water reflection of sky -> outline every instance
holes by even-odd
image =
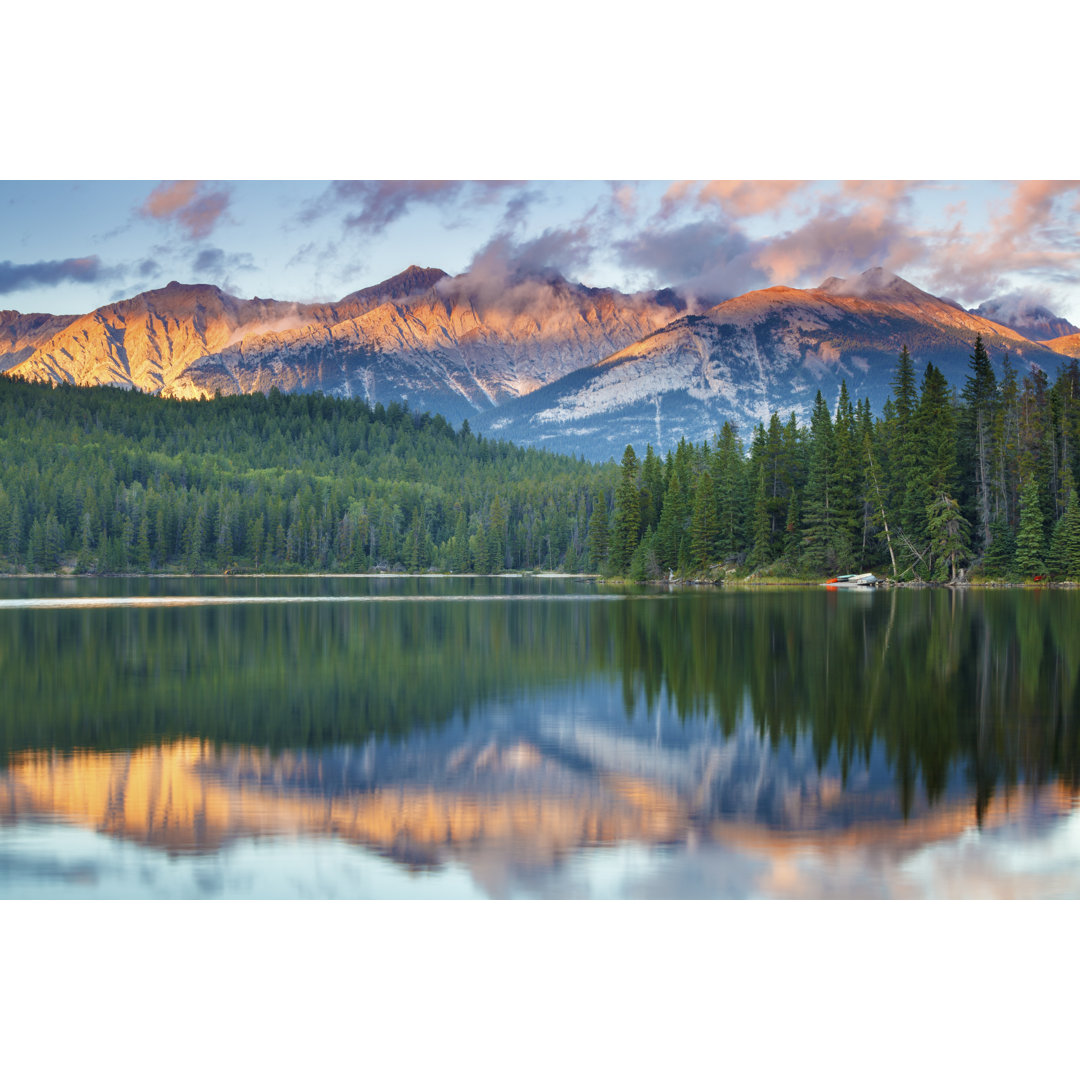
[[[744,710],[727,737],[712,717],[679,715],[663,700],[626,707],[607,679],[500,699],[437,730],[354,745],[280,752],[187,739],[123,752],[29,753],[13,757],[0,779],[0,895],[9,897],[364,898],[871,898],[1080,896],[1080,825],[1075,798],[1058,784],[999,792],[978,823],[969,790],[959,775],[933,804],[920,797],[904,814],[886,756],[878,745],[843,770],[833,751],[820,761],[808,736],[774,745]]]
[[[0,829],[0,894],[2,898],[248,899],[252,898],[453,899],[481,898],[672,899],[1066,898],[1080,896],[1080,811],[1059,818],[1012,823],[980,831],[973,829],[923,848],[827,851],[811,846],[780,853],[741,850],[703,842],[671,848],[636,844],[579,851],[555,866],[531,870],[481,852],[431,869],[415,870],[345,841],[324,837],[243,839],[218,852],[199,856],[173,855],[70,825],[26,821]]]

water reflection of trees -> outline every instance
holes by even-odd
[[[906,809],[920,784],[933,801],[958,774],[967,778],[982,809],[997,788],[1058,777],[1074,787],[1080,785],[1080,699],[1076,688],[1080,662],[1080,597],[1066,593],[927,591],[884,594],[823,596],[817,592],[723,593],[711,603],[629,604],[622,609],[617,658],[628,702],[643,694],[650,704],[667,693],[680,716],[710,714],[726,733],[746,714],[775,746],[809,733],[820,768],[834,752],[845,775],[855,761],[868,760],[875,740],[884,745]]]
[[[921,786],[933,801],[958,777],[969,783],[981,808],[999,788],[1058,777],[1075,787],[1080,783],[1078,672],[1080,665],[1080,597],[1073,593],[962,593],[938,591],[832,596],[807,591],[727,592],[607,602],[525,601],[388,603],[4,612],[0,618],[0,751],[56,747],[121,748],[190,735],[235,744],[295,748],[361,741],[373,735],[401,738],[533,690],[598,677],[619,679],[628,712],[666,700],[682,719],[707,717],[726,735],[748,718],[776,747],[809,735],[820,766],[835,753],[845,773],[880,744],[889,758],[905,808]]]

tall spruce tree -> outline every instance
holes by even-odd
[[[1043,516],[1037,484],[1029,480],[1021,485],[1020,506],[1020,520],[1017,532],[1014,567],[1017,575],[1023,578],[1031,578],[1047,574],[1044,558],[1045,544],[1043,528]]]
[[[909,497],[909,485],[916,468],[916,454],[914,422],[918,401],[914,364],[907,346],[903,345],[890,386],[893,392],[891,411],[887,420],[888,453],[883,456],[883,462],[887,467],[887,497],[894,528],[912,538],[922,524],[922,506],[915,507]]]
[[[589,521],[588,534],[588,556],[591,569],[599,571],[603,568],[607,560],[609,543],[609,527],[606,495],[602,490],[598,489],[593,492],[592,502],[593,508]]]
[[[610,545],[610,562],[612,571],[618,575],[627,572],[631,558],[640,538],[641,530],[640,525],[641,507],[638,485],[638,460],[632,446],[627,444],[620,466],[620,479],[616,490],[614,516]]]
[[[964,446],[970,478],[972,496],[977,516],[980,546],[984,550],[991,542],[991,442],[995,410],[998,404],[997,381],[989,355],[979,334],[976,339],[970,359],[970,373],[966,380],[962,396],[965,405],[964,424]]]
[[[861,504],[860,499],[861,475],[854,410],[846,385],[846,381],[842,379],[833,429],[834,455],[834,481],[832,489],[832,500],[834,512],[834,540],[838,565],[853,570],[861,549]]]
[[[966,562],[972,557],[968,544],[970,528],[956,500],[944,492],[937,492],[926,509],[930,547],[932,574],[938,580],[952,581],[956,579],[960,563]]]
[[[719,556],[724,559],[734,559],[742,547],[744,540],[745,470],[746,466],[741,442],[737,436],[735,427],[726,420],[718,437],[716,450],[713,457],[715,486],[717,495],[718,535]]]
[[[1055,527],[1049,557],[1047,561],[1050,572],[1059,580],[1080,581],[1080,500],[1078,500],[1076,489],[1072,487],[1064,514]]]
[[[706,468],[699,476],[694,502],[691,531],[691,552],[694,564],[698,568],[704,569],[711,565],[714,560],[717,535],[716,502],[712,476]]]
[[[837,553],[835,537],[835,511],[834,507],[835,455],[832,426],[829,410],[819,389],[816,395],[812,413],[808,471],[803,503],[803,567],[810,572],[833,571],[837,566]]]

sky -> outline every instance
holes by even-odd
[[[171,180],[0,180],[0,306],[25,312],[80,313],[171,281],[212,283],[235,295],[304,301],[331,300],[389,277],[413,264],[473,275],[474,282],[495,290],[525,275],[553,275],[630,292],[672,287],[700,306],[772,284],[811,288],[830,276],[848,277],[880,264],[930,292],[972,307],[991,299],[1006,299],[1018,309],[1037,304],[1080,324],[1080,181],[917,181],[679,180],[619,181],[409,180]]]

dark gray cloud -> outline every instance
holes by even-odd
[[[16,264],[9,261],[0,262],[0,294],[15,292],[30,286],[57,285],[65,282],[94,283],[106,282],[120,277],[124,271],[120,268],[103,265],[97,255],[53,261],[44,261],[28,264]]]
[[[345,211],[344,224],[347,229],[371,236],[377,235],[414,208],[421,205],[449,207],[464,203],[481,203],[491,201],[506,191],[525,186],[522,181],[404,180],[347,180],[333,182],[321,196],[309,204],[300,215],[301,222],[309,223],[327,214]]]

